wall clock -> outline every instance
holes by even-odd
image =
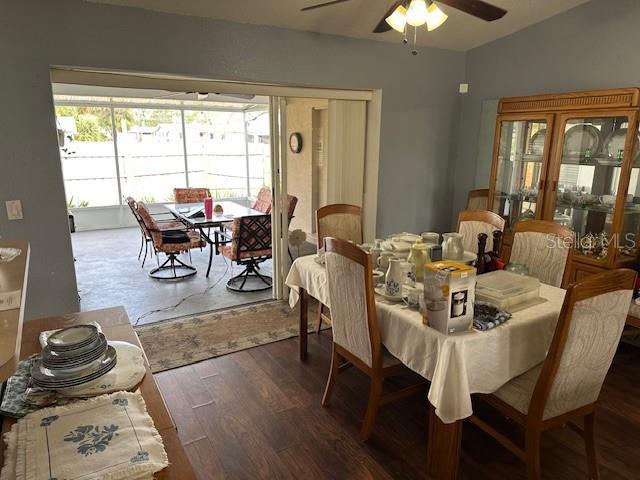
[[[289,140],[289,144],[290,148],[293,153],[300,153],[302,149],[303,142],[302,135],[298,132],[293,132],[290,136]]]

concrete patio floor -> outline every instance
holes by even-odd
[[[156,258],[148,258],[143,269],[137,259],[140,243],[140,230],[136,227],[73,233],[72,239],[77,279],[82,311],[123,305],[126,309],[132,323],[145,324],[163,320],[272,299],[271,290],[251,293],[239,293],[226,290],[226,282],[232,276],[242,272],[241,268],[220,255],[214,256],[210,277],[205,277],[209,254],[208,248],[192,250],[192,263],[198,270],[196,276],[180,281],[159,281],[149,277],[148,272],[156,266]],[[263,263],[260,271],[271,276],[271,260]],[[184,253],[180,258],[189,264],[189,256]],[[160,254],[160,262],[164,261],[166,255]]]

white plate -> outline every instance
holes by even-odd
[[[137,386],[144,378],[146,371],[145,363],[142,350],[135,345],[126,342],[114,341],[108,344],[116,349],[118,361],[115,367],[110,371],[96,380],[76,387],[64,389],[59,389],[58,393],[70,397],[83,397],[104,394],[124,390],[129,390]]]
[[[11,248],[6,247],[8,248],[0,248],[0,263],[6,263],[10,262],[16,258],[21,254],[21,249]]]
[[[101,371],[117,359],[117,355],[113,347],[109,347],[104,355],[98,359],[85,366],[81,369],[77,371],[65,371],[51,370],[43,366],[40,358],[35,360],[31,369],[31,375],[33,379],[39,383],[63,383],[69,381],[75,381],[90,376],[99,371]]]
[[[385,286],[379,286],[374,289],[376,294],[380,295],[382,297],[386,300],[394,302],[402,302],[403,300],[401,295],[395,296],[390,296],[386,294]]]
[[[48,345],[54,349],[65,349],[63,350],[78,348],[93,342],[98,335],[96,327],[92,325],[79,325],[60,330],[49,337],[47,341]]]

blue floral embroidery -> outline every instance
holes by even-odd
[[[127,406],[128,404],[128,399],[118,398],[112,401],[113,406],[114,405]]]
[[[130,459],[131,463],[139,463],[148,461],[149,457],[149,453],[145,451],[139,451],[135,456]]]
[[[40,426],[43,427],[47,427],[53,423],[53,422],[59,418],[59,416],[57,415],[52,416],[46,417],[41,420]]]
[[[64,441],[78,443],[77,453],[87,456],[104,451],[114,437],[118,435],[117,431],[120,427],[113,424],[109,426],[99,426],[87,425],[79,426],[73,431],[64,436]]]

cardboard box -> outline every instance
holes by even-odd
[[[426,263],[424,278],[425,323],[444,334],[451,334],[470,330],[473,325],[476,273],[475,268],[465,264],[449,260]]]

